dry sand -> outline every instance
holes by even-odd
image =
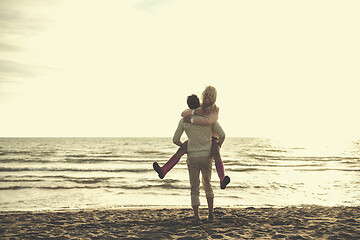
[[[360,207],[329,207],[308,206],[304,207],[270,208],[215,208],[215,219],[211,222],[207,220],[207,208],[200,209],[203,224],[193,225],[193,217],[191,209],[168,208],[164,209],[144,209],[92,210],[61,212],[0,212],[0,239],[360,239]]]

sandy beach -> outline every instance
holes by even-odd
[[[200,208],[202,221],[200,225],[193,225],[192,209],[172,208],[142,209],[83,210],[79,211],[25,212],[0,212],[0,239],[7,239],[360,239],[360,207],[333,207],[306,206],[302,207],[270,208],[215,208],[215,218],[212,222],[207,219],[207,208]]]

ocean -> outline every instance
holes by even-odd
[[[0,211],[23,211],[117,208],[148,207],[190,207],[190,190],[185,155],[164,179],[159,179],[151,164],[156,160],[161,166],[178,150],[170,138],[0,138]],[[330,143],[315,143],[309,144],[292,141],[285,141],[263,138],[227,138],[221,150],[226,173],[231,178],[231,182],[225,190],[220,190],[218,177],[214,165],[212,179],[215,197],[215,206],[230,207],[278,207],[303,205],[344,206],[360,205],[360,140],[352,140]],[[201,204],[206,207],[206,201],[203,190],[201,190]]]

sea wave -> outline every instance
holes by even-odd
[[[127,156],[129,155],[126,155],[112,154],[101,153],[103,154],[67,154],[63,156],[66,158],[98,158],[123,158]]]
[[[21,158],[3,158],[5,159],[0,159],[0,163],[49,163],[54,162],[54,161],[43,159],[27,158],[29,159]]]
[[[44,168],[28,167],[0,167],[0,172],[9,172],[30,171],[39,171],[44,172],[48,171],[53,172],[53,171],[58,172],[126,172],[135,173],[152,172],[153,170],[152,168],[146,169],[140,169],[142,168],[134,169],[91,169],[71,168],[50,168],[42,167]]]
[[[59,176],[34,176],[36,175],[31,176],[27,175],[28,176],[11,176],[5,177],[0,179],[0,182],[6,183],[19,182],[43,182],[52,181],[48,179],[59,179],[63,181],[73,182],[81,184],[93,184],[102,182],[106,182],[112,179],[124,179],[121,177],[90,177],[92,178],[86,177],[73,177],[61,175]]]
[[[0,179],[0,182],[40,182],[45,180],[39,179]]]
[[[150,159],[138,159],[134,158],[134,159],[129,158],[123,159],[122,158],[118,159],[111,159],[110,157],[106,158],[93,158],[90,157],[86,158],[52,158],[48,159],[44,158],[0,158],[0,163],[65,163],[113,163],[111,162],[118,163],[147,163],[145,162],[151,163],[158,160]],[[166,161],[164,160],[159,160],[162,161]]]
[[[308,169],[296,169],[296,171],[306,172],[307,171],[319,172],[328,171],[336,171],[353,172],[360,172],[360,169],[351,169],[345,168],[347,169],[341,168],[310,168]]]
[[[30,154],[34,153],[32,151],[22,150],[16,150],[10,151],[4,150],[0,152],[0,155],[6,155],[15,154],[13,155],[18,154]]]
[[[26,186],[22,185],[18,186],[14,186],[0,187],[0,190],[12,190],[33,189],[57,190],[85,189],[112,189],[133,190],[156,189],[166,189],[164,190],[172,189],[176,189],[180,190],[181,189],[186,190],[184,189],[189,189],[189,186],[184,184],[185,185],[178,184],[164,183],[162,184],[154,184],[132,185],[127,185],[123,184],[115,185],[90,185],[82,184],[70,186],[61,185],[41,186]]]
[[[11,186],[9,187],[0,187],[0,190],[19,190],[33,188],[29,186]]]
[[[134,152],[137,152],[135,153],[146,154],[162,154],[165,152],[154,150],[138,150]]]
[[[284,156],[280,155],[278,156],[263,154],[247,154],[246,156],[251,159],[255,159],[263,161],[321,161],[327,161],[325,162],[334,161],[341,161],[346,159],[349,160],[359,160],[359,158],[358,157],[338,156],[325,156],[321,157],[317,156]]]
[[[245,172],[260,171],[266,171],[265,169],[255,168],[240,168],[236,169],[227,169],[233,172]]]

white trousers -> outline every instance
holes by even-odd
[[[214,197],[211,182],[212,165],[213,159],[212,157],[202,157],[200,158],[188,158],[187,160],[187,164],[189,173],[189,177],[191,188],[191,202],[192,206],[196,206],[200,205],[200,201],[199,197],[200,191],[200,171],[202,175],[202,182],[206,195],[206,197]]]

